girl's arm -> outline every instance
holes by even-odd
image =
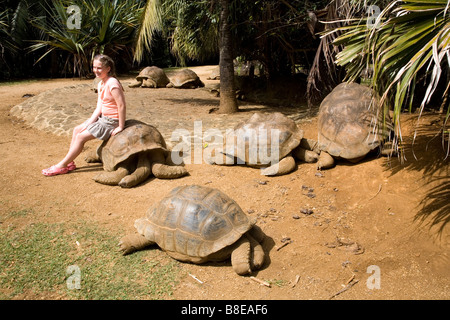
[[[86,126],[93,123],[97,121],[101,114],[101,104],[99,103],[97,103],[97,106],[93,113],[86,123]]]
[[[85,127],[80,131],[84,131],[87,127],[89,125],[97,121],[97,120],[101,114],[101,102],[100,104],[98,100],[97,105],[97,106],[90,118],[82,124]]]
[[[118,107],[119,121],[119,126],[116,128],[114,130],[111,134],[113,136],[123,130],[125,126],[126,114],[126,104],[124,94],[122,89],[118,88],[114,88],[111,92],[112,95],[115,100]]]

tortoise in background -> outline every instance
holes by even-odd
[[[294,170],[296,165],[295,158],[307,162],[313,162],[317,161],[318,155],[314,152],[308,150],[303,147],[309,141],[303,138],[303,132],[292,119],[279,112],[270,113],[264,114],[256,111],[248,120],[237,125],[232,132],[229,132],[225,138],[224,146],[214,149],[211,153],[211,157],[205,160],[210,164],[229,165],[240,164],[244,164],[252,167],[261,168],[261,175],[274,176],[288,174]]]
[[[384,122],[382,118],[382,111],[378,105],[378,101],[372,89],[366,86],[355,83],[341,83],[333,89],[331,93],[327,95],[320,105],[318,117],[318,140],[316,145],[312,149],[320,153],[318,164],[318,169],[326,169],[334,166],[335,159],[343,158],[355,163],[361,160],[370,152],[383,146],[383,142],[390,136],[392,125],[389,118]],[[393,151],[385,146],[381,150],[382,154],[387,154]]]
[[[207,80],[220,80],[220,66],[218,66],[214,68],[211,72],[210,76],[207,77]]]
[[[179,71],[178,71],[172,76],[170,78],[170,83],[166,84],[168,88],[181,88],[194,89],[198,87],[203,87],[205,86],[198,76],[193,70],[189,69],[183,69]]]
[[[236,273],[240,275],[250,274],[252,270],[258,269],[263,265],[265,254],[260,243],[264,240],[264,235],[261,229],[253,224],[235,201],[217,189],[196,185],[178,186],[158,203],[149,208],[145,216],[135,221],[136,234],[128,235],[121,239],[119,245],[124,255],[142,249],[155,243],[174,259],[198,264],[210,261],[222,261],[231,257],[232,266]]]
[[[105,171],[93,177],[95,181],[103,184],[112,185],[117,185],[128,188],[139,184],[143,182],[152,174],[157,178],[164,179],[172,179],[181,177],[188,174],[186,169],[182,166],[171,165],[170,156],[171,152],[167,149],[165,141],[160,132],[154,127],[137,120],[126,120],[125,126],[124,130],[105,141],[103,141],[94,154],[88,155],[85,160],[88,162],[102,162]]]
[[[170,81],[163,69],[159,68],[155,66],[150,66],[152,67],[147,67],[142,70],[136,78],[136,81],[128,85],[131,88],[139,87],[148,88],[160,88],[165,87]]]

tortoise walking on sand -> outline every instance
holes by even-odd
[[[373,99],[374,95],[373,90],[366,86],[355,83],[341,83],[329,94],[324,99],[319,107],[318,122],[318,140],[316,144],[311,143],[311,149],[319,153],[318,169],[325,169],[333,167],[335,163],[335,159],[343,158],[355,163],[361,160],[370,152],[383,146],[384,141],[389,137],[392,126],[390,119],[386,119],[384,127],[381,111],[378,104],[378,99]],[[386,143],[381,150],[381,154],[388,154],[393,151],[388,148]]]
[[[131,88],[141,87],[146,88],[162,88],[167,86],[170,81],[163,69],[159,68],[155,66],[150,66],[152,67],[147,67],[142,70],[136,78],[136,81],[128,85]]]
[[[303,137],[303,132],[293,120],[279,112],[264,114],[264,113],[255,112],[251,118],[237,125],[232,131],[228,132],[225,138],[224,146],[217,148],[211,152],[211,157],[205,160],[211,164],[227,165],[244,164],[252,167],[261,168],[261,174],[269,176],[282,175],[292,172],[296,167],[295,158],[307,162],[313,162],[317,161],[318,155],[314,152],[307,150],[302,146],[308,142]]]
[[[189,69],[183,69],[179,71],[178,71],[172,76],[170,78],[170,83],[167,84],[167,87],[170,88],[174,87],[175,88],[181,88],[194,89],[198,87],[203,87],[205,86],[198,76],[193,70]]]
[[[142,249],[155,243],[174,259],[198,264],[210,261],[222,261],[231,257],[232,266],[236,273],[240,275],[250,274],[252,270],[258,269],[263,265],[265,255],[261,243],[264,238],[264,234],[260,228],[253,224],[235,201],[217,189],[196,185],[177,187],[158,203],[154,205],[147,211],[146,216],[135,221],[136,234],[128,235],[121,239],[119,245],[124,255]]]
[[[154,127],[137,120],[127,120],[123,131],[103,142],[93,154],[87,156],[85,160],[88,162],[102,162],[105,171],[93,177],[95,181],[103,184],[112,185],[118,185],[122,187],[132,187],[143,182],[152,174],[157,178],[168,179],[178,178],[188,174],[186,169],[182,166],[177,166],[171,165],[170,156],[170,151],[167,149],[165,141],[160,132]]]

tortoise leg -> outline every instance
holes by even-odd
[[[319,150],[317,141],[310,139],[308,139],[302,138],[300,143],[298,147],[294,149],[292,153],[293,153],[294,157],[302,161],[309,163],[317,162],[319,158],[319,156],[320,150]]]
[[[120,251],[122,251],[123,255],[125,255],[141,250],[150,245],[154,244],[154,242],[149,240],[142,235],[137,233],[136,234],[128,235],[122,238],[119,243]]]
[[[251,269],[254,270],[260,269],[263,264],[264,264],[265,254],[262,245],[254,238],[248,233],[246,235],[250,243],[251,247],[251,260],[250,258],[251,264]]]
[[[129,174],[129,170],[124,166],[120,166],[116,171],[108,172],[104,171],[96,175],[93,179],[97,182],[102,184],[111,185],[118,185],[122,178],[128,175]]]
[[[153,152],[150,160],[151,162],[151,172],[156,178],[163,179],[172,179],[179,178],[188,174],[186,168],[182,166],[170,166],[165,163],[165,157],[163,152]]]
[[[97,153],[98,152],[91,151],[93,152],[89,152],[85,157],[85,162],[90,163],[100,163],[101,161]]]
[[[261,173],[262,175],[271,176],[278,176],[286,174],[292,172],[295,168],[295,160],[290,154],[282,159],[277,163],[270,166],[266,168],[261,169]]]
[[[319,159],[317,167],[319,170],[322,169],[328,169],[333,167],[335,163],[335,161],[333,157],[328,153],[322,150],[319,156]]]
[[[386,142],[385,141],[381,147],[380,146],[380,151],[381,155],[386,156],[388,157],[397,155],[397,151],[395,148],[394,144],[390,141]]]
[[[136,170],[130,174],[123,177],[118,184],[124,188],[130,188],[135,186],[146,180],[150,176],[151,172],[150,161],[146,153],[140,153],[138,157],[138,162]]]
[[[134,82],[128,85],[130,86],[128,87],[132,88],[141,87],[142,83],[142,81],[138,81],[138,80]]]
[[[254,222],[252,227],[247,233],[259,243],[260,243],[264,240],[266,236],[260,227],[256,225],[255,226]]]
[[[232,266],[235,272],[239,275],[245,275],[251,273],[250,258],[251,251],[251,247],[250,242],[247,237],[243,236],[236,242],[234,249],[231,254],[231,260]]]
[[[233,156],[225,153],[223,153],[221,149],[213,149],[210,153],[210,154],[206,156],[205,161],[207,163],[211,165],[226,165],[231,166],[236,164],[237,163],[237,159]]]
[[[320,153],[320,149],[319,148],[318,143],[316,140],[310,139],[302,138],[299,146],[300,147],[304,149],[312,151],[318,154]]]
[[[144,79],[142,85],[142,87],[147,88],[156,88],[157,86],[156,82],[154,80],[150,79]]]
[[[101,143],[96,149],[89,152],[88,153],[85,157],[85,161],[88,163],[101,163],[100,154],[103,143]]]
[[[318,161],[319,157],[319,154],[313,151],[306,149],[303,148],[299,146],[292,151],[293,156],[298,159],[305,162],[309,163],[313,163]]]
[[[246,234],[250,241],[255,241],[251,243],[253,250],[253,260],[252,258],[254,269],[258,269],[263,265],[265,257],[265,254],[261,244],[264,240],[266,236],[260,227],[254,224],[253,225],[253,226]]]

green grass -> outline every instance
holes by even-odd
[[[76,225],[60,224],[48,224],[38,223],[33,224],[22,230],[4,226],[0,230],[0,299],[11,299],[22,294],[33,293],[33,297],[44,298],[57,296],[70,299],[109,300],[124,299],[128,300],[139,299],[165,299],[170,298],[180,273],[179,264],[158,250],[147,250],[123,257],[118,251],[117,243],[120,236],[109,231],[101,230],[95,226],[82,223]],[[79,279],[79,289],[73,288]]]
[[[269,284],[274,285],[278,287],[282,287],[286,285],[287,285],[288,281],[280,279],[273,279],[269,280],[266,280]]]
[[[28,215],[33,213],[33,210],[31,209],[21,209],[23,210],[14,211],[10,212],[9,215],[11,217],[24,217],[28,216]]]

